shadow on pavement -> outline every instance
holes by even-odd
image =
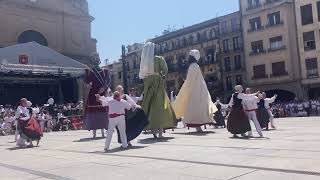
[[[139,141],[139,143],[144,144],[153,144],[161,142],[168,142],[173,139],[175,138],[172,137],[166,137],[162,138],[150,138],[144,139]]]
[[[184,135],[199,136],[207,136],[209,134],[215,134],[215,132],[213,131],[204,131],[202,132],[193,132],[179,133],[170,133],[173,134],[180,135]]]
[[[266,137],[250,137],[246,136],[244,137],[228,137],[231,139],[248,140],[270,140],[270,138]]]
[[[72,141],[75,142],[84,142],[95,141],[103,139],[105,139],[105,137],[99,137],[95,138],[83,138],[78,140]]]
[[[146,146],[133,146],[125,149],[121,147],[120,147],[113,149],[110,150],[106,152],[104,151],[99,151],[91,152],[89,153],[98,154],[107,154],[121,152],[131,150],[138,149],[142,149],[148,147]]]

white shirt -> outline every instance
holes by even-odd
[[[40,121],[46,121],[46,115],[44,114],[40,115],[42,114],[39,114],[38,119]]]
[[[101,103],[102,101],[102,106],[108,106],[109,108],[109,114],[125,114],[125,110],[129,110],[131,109],[131,105],[126,101],[122,99],[120,101],[113,99],[108,101],[108,100],[105,99],[107,98],[100,98]]]
[[[27,107],[25,107],[19,106],[16,111],[15,115],[15,119],[19,119],[23,121],[26,121],[30,119],[29,109],[28,111]],[[20,118],[21,114],[22,114],[24,115],[25,116]]]
[[[2,107],[0,110],[0,113],[4,113],[5,111],[4,107],[3,109]]]
[[[270,104],[274,102],[276,100],[276,96],[271,97],[273,98],[267,98],[263,99],[265,100],[265,108],[269,109],[270,108]]]
[[[54,103],[54,99],[53,98],[49,98],[47,102],[49,105],[53,105]]]
[[[243,100],[242,101],[242,102],[244,110],[254,110],[258,109],[257,103],[259,102],[259,98],[253,94],[249,94],[249,95],[247,94],[239,93],[238,98]]]

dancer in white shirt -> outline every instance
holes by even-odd
[[[276,129],[275,125],[274,124],[274,116],[270,107],[270,103],[271,105],[274,101],[275,103],[275,101],[277,97],[277,95],[275,95],[271,98],[267,98],[266,95],[265,91],[264,93],[263,91],[262,95],[265,101],[265,106],[267,109],[270,117],[271,127],[271,128]]]
[[[105,145],[105,151],[108,151],[110,146],[114,130],[117,127],[119,130],[121,140],[122,144],[122,148],[127,148],[128,146],[127,138],[126,133],[125,112],[125,110],[129,110],[131,109],[131,105],[126,101],[122,99],[121,100],[121,96],[119,92],[115,92],[114,94],[114,98],[113,99],[108,101],[106,98],[102,98],[99,94],[96,95],[97,99],[101,102],[102,106],[108,106],[109,108],[109,123],[106,140]]]
[[[256,111],[258,108],[257,103],[258,103],[260,99],[256,96],[254,95],[250,95],[252,94],[250,88],[247,88],[246,90],[246,94],[252,96],[244,96],[246,97],[239,96],[237,97],[243,100],[242,103],[245,111],[249,119],[249,120],[253,121],[254,124],[257,131],[261,138],[262,136],[263,138],[262,130],[256,115]],[[251,136],[252,136],[252,131],[249,131],[248,135]],[[257,94],[259,94],[258,92]]]

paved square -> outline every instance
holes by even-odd
[[[134,143],[135,147],[125,151],[120,151],[119,146],[116,142],[116,136],[114,136],[112,147],[116,149],[109,153],[103,153],[104,139],[94,141],[89,138],[91,134],[86,131],[75,131],[52,133],[46,134],[39,147],[31,149],[14,149],[13,136],[0,137],[0,180],[6,180],[57,179],[61,180],[82,179],[106,179],[119,180],[130,179],[155,180],[159,179],[182,180],[205,180],[209,179],[216,180],[272,180],[320,180],[320,118],[316,118],[299,118],[277,119],[278,130],[265,132],[266,139],[233,139],[226,129],[218,129],[208,128],[204,134],[195,134],[192,130],[178,129],[173,132],[169,131],[164,135],[168,138],[158,141],[152,140],[150,135],[141,135]]]

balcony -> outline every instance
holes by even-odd
[[[245,9],[248,11],[254,9],[256,9],[262,7],[262,4],[260,3],[256,4],[249,4],[247,8]]]
[[[319,74],[318,69],[310,69],[308,70],[307,71],[307,78],[310,79],[319,78]]]
[[[284,25],[284,21],[279,21],[281,22],[278,22],[274,24],[270,24],[269,22],[266,26],[266,28],[269,28],[276,27]]]
[[[270,75],[270,78],[282,77],[283,76],[287,76],[290,74],[288,72],[284,71],[285,72],[280,72],[274,73]]]
[[[269,48],[268,51],[269,53],[272,52],[280,51],[285,50],[287,49],[285,45],[275,48]]]
[[[265,29],[264,26],[260,26],[262,27],[256,28],[252,29],[254,28],[248,30],[248,33],[256,32],[261,31]]]
[[[252,81],[253,80],[266,79],[270,77],[266,74],[264,75],[255,75],[252,77]]]
[[[249,54],[249,56],[255,56],[263,54],[264,54],[267,52],[263,49],[257,49],[259,50],[251,51]]]
[[[282,0],[266,0],[266,3],[265,1],[264,5],[268,5],[273,3],[281,1]]]

